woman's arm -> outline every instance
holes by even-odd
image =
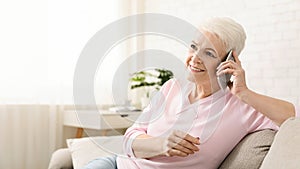
[[[163,140],[158,138],[154,138],[146,134],[142,134],[142,135],[137,136],[134,140],[132,144],[132,149],[135,156],[135,157],[140,158],[147,158],[163,155]]]
[[[247,89],[240,92],[236,95],[241,100],[263,114],[269,118],[279,126],[287,119],[291,117],[295,116],[295,110],[294,105],[286,101],[281,100],[270,97],[256,93],[248,89]]]
[[[220,65],[217,69],[217,74],[218,76],[222,74],[227,73],[234,75],[234,80],[230,87],[231,93],[235,95],[241,100],[266,116],[274,122],[279,126],[287,119],[291,117],[295,116],[295,110],[294,105],[288,102],[259,94],[258,94],[248,88],[246,84],[245,77],[245,72],[241,65],[241,63],[238,57],[234,51],[233,55],[235,59],[235,62],[231,61],[227,61],[220,64]]]
[[[165,138],[161,137],[153,137],[146,134],[144,134],[137,136],[134,140],[132,144],[132,149],[135,156],[139,158],[149,158],[163,155],[168,156],[176,156],[185,157],[189,155],[190,154],[194,154],[194,152],[199,151],[199,147],[195,146],[200,144],[199,139],[181,131],[176,130],[172,132],[169,136]]]
[[[160,92],[155,95],[152,99],[149,105],[145,108],[143,112],[133,126],[127,129],[125,134],[123,143],[124,147],[124,152],[129,156],[134,156],[140,158],[149,158],[162,155],[171,156],[187,156],[188,154],[192,154],[200,149],[194,144],[200,144],[198,138],[193,137],[186,133],[179,131],[173,131],[170,135],[166,136],[154,137],[148,135],[148,128],[152,120],[157,117],[160,113],[160,106],[164,104],[166,97],[170,91],[171,86],[174,82],[170,80],[164,84]],[[160,126],[156,126],[154,127],[160,128]]]

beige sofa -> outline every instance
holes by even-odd
[[[300,169],[300,118],[291,118],[284,122],[277,133],[271,130],[264,130],[249,134],[236,146],[219,167],[221,169],[296,169]],[[72,169],[70,168],[78,169],[80,168],[89,161],[97,157],[109,155],[113,153],[121,153],[122,147],[121,149],[122,136],[112,136],[108,137],[96,137],[76,139],[67,139],[68,148],[56,150],[53,154],[49,164],[49,169]]]

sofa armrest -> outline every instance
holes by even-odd
[[[49,164],[48,169],[73,169],[71,154],[67,147],[62,149],[59,149],[54,152],[51,157],[50,163]]]
[[[279,130],[274,139],[274,141],[271,147],[269,152],[263,162],[261,169],[279,169],[283,168],[288,169],[294,169],[299,168],[300,164],[300,119],[299,117],[297,118],[291,118],[285,121],[281,126]]]

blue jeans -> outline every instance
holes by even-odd
[[[98,158],[91,161],[86,165],[82,168],[80,169],[117,169],[117,165],[116,160],[117,156],[115,154],[114,156],[110,156]]]

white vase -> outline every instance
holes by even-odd
[[[141,108],[143,109],[148,106],[149,102],[150,102],[150,98],[148,97],[142,97],[141,100]]]

